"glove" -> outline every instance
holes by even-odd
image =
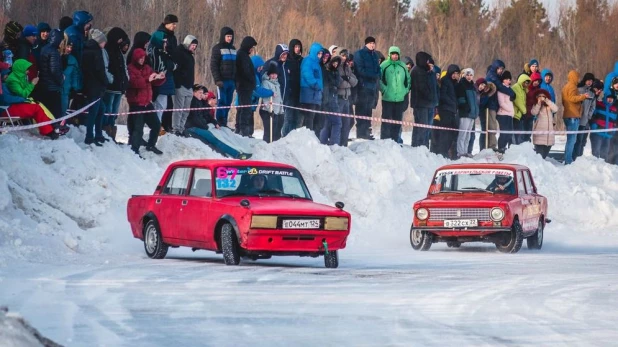
[[[214,83],[216,84],[216,86],[220,88],[223,88],[224,84],[222,81],[218,81]]]
[[[349,82],[350,79],[349,76],[343,75],[342,78],[344,81]]]

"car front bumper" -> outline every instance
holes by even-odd
[[[325,252],[325,242],[329,251],[333,251],[345,248],[349,231],[343,231],[305,230],[297,230],[293,231],[289,230],[267,229],[251,229],[242,235],[240,245],[244,250],[254,252],[275,253],[279,252],[300,253],[321,253]]]
[[[417,230],[430,232],[436,235],[443,237],[451,237],[482,236],[496,233],[501,232],[507,232],[511,230],[509,227],[488,227],[484,226],[480,227],[471,227],[451,228],[447,228],[440,226],[412,226],[411,231]]]

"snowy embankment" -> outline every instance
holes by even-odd
[[[139,252],[140,242],[132,239],[125,211],[127,199],[133,194],[151,194],[167,164],[177,160],[199,158],[217,158],[221,156],[197,140],[166,135],[160,139],[159,147],[165,154],[159,157],[145,151],[145,162],[134,155],[127,146],[107,144],[103,147],[90,147],[83,144],[84,131],[73,129],[67,137],[56,141],[46,141],[27,133],[0,135],[0,267],[9,265],[12,260],[51,263],[80,262],[85,259],[96,264],[99,254],[109,260],[113,255]],[[254,159],[284,162],[297,166],[303,174],[316,201],[331,204],[342,200],[354,217],[349,249],[407,247],[412,203],[425,195],[434,169],[448,162],[422,148],[401,147],[390,141],[356,142],[348,148],[322,146],[308,130],[300,130],[271,145],[257,140],[248,140],[254,149]],[[580,250],[618,244],[618,218],[618,168],[591,157],[584,157],[567,167],[552,161],[545,161],[533,153],[530,143],[508,150],[504,162],[524,164],[530,167],[541,193],[549,198],[550,217],[554,222],[547,230],[546,249],[559,251],[562,245],[580,243]],[[484,152],[469,161],[487,162],[496,160],[490,152]]]

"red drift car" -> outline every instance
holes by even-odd
[[[411,246],[416,250],[428,251],[434,242],[446,242],[449,247],[459,248],[463,242],[492,242],[503,253],[515,253],[519,251],[525,237],[529,249],[541,249],[543,242],[543,231],[546,224],[550,222],[547,218],[547,199],[538,193],[529,169],[525,166],[504,164],[458,164],[442,166],[436,172],[426,198],[414,203],[414,217],[410,235]]]
[[[182,246],[213,251],[223,254],[225,265],[239,265],[241,255],[253,260],[267,259],[274,255],[289,255],[317,257],[323,255],[326,268],[338,268],[338,250],[345,248],[350,229],[350,213],[343,211],[344,203],[336,202],[336,208],[313,202],[310,194],[300,173],[292,166],[276,163],[253,161],[223,160],[196,160],[172,163],[167,169],[153,195],[145,196],[134,196],[128,200],[127,213],[134,237],[143,240],[146,253],[150,258],[160,259],[165,257],[169,247]]]

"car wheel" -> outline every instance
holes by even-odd
[[[328,268],[337,268],[338,266],[338,251],[329,251],[328,253],[324,255],[324,259],[325,267]]]
[[[496,246],[500,252],[507,253],[516,253],[520,250],[523,243],[523,230],[518,220],[515,220],[512,226],[510,231],[503,234],[502,240],[496,242]]]
[[[527,238],[527,243],[528,249],[535,250],[539,250],[541,249],[543,244],[544,230],[544,226],[542,220],[539,220],[537,231],[536,230],[535,234]]]
[[[221,226],[221,244],[224,261],[225,265],[238,265],[240,262],[240,247],[233,228],[231,224],[226,223]]]
[[[158,224],[153,220],[149,220],[146,224],[144,228],[144,245],[145,251],[149,258],[156,259],[164,259],[168,251],[169,246],[163,242],[159,228]]]
[[[448,241],[447,244],[448,247],[451,248],[459,248],[461,246],[461,242],[455,241]]]
[[[433,234],[429,233],[430,232],[420,230],[412,229],[410,232],[410,239],[411,245],[414,250],[418,250],[425,251],[429,250],[433,242]]]

